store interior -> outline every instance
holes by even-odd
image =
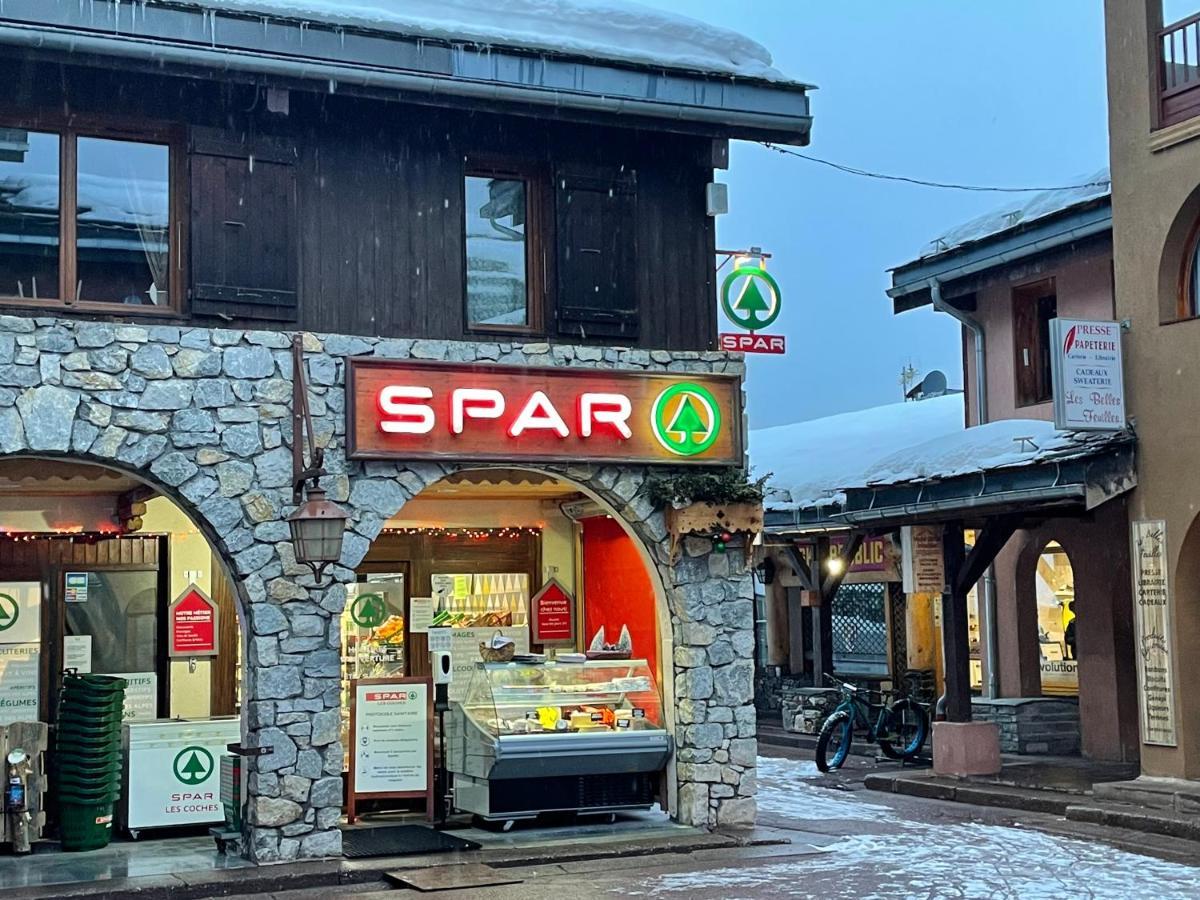
[[[517,821],[516,835],[549,825],[560,830],[586,826],[591,812],[633,827],[664,828],[670,741],[662,681],[664,647],[655,589],[638,547],[617,520],[571,485],[535,472],[488,468],[451,475],[408,502],[374,540],[348,591],[342,634],[344,747],[349,774],[354,680],[431,676],[430,640],[451,646],[455,672],[447,691],[454,702],[446,719],[447,761],[470,744],[477,749],[448,779],[467,808],[451,812],[451,820],[478,833],[502,834]],[[232,583],[205,537],[177,505],[127,473],[78,462],[20,459],[0,462],[0,590],[37,604],[36,614],[24,616],[22,629],[0,629],[0,727],[17,721],[46,724],[46,755],[53,756],[63,670],[119,675],[128,683],[121,720],[127,769],[140,736],[147,747],[208,746],[217,760],[240,736],[241,637]],[[205,848],[206,829],[225,820],[223,803],[167,826],[152,815],[139,819],[146,781],[125,772],[116,806],[112,847],[89,854],[128,871],[140,850],[173,838],[182,858],[202,867],[237,864]],[[208,658],[173,658],[167,654],[166,621],[170,602],[194,586],[218,609],[218,651]],[[534,751],[538,761],[545,809],[510,802],[517,784],[502,772],[514,739],[543,742]],[[358,803],[360,826],[442,817],[425,796],[374,796],[367,790]],[[548,584],[570,614],[569,633],[538,643],[531,605]],[[53,850],[56,833],[53,775],[44,778],[38,843]],[[616,768],[632,754],[642,761],[636,779],[580,768],[578,746]],[[37,877],[16,858],[0,862],[0,885]],[[483,648],[511,641],[517,661],[482,666]],[[564,797],[584,785],[593,806],[574,810]]]

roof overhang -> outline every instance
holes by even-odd
[[[1033,517],[1086,514],[1100,505],[1133,489],[1137,483],[1134,446],[1132,442],[1091,455],[1027,465],[1007,467],[943,479],[936,478],[897,484],[848,489],[842,511],[833,518],[844,524],[874,529],[955,520],[979,522],[993,516],[1011,514]]]
[[[892,270],[892,286],[886,293],[893,300],[894,314],[931,304],[930,283],[934,278],[943,283],[943,294],[948,298],[967,291],[961,287],[956,291],[954,283],[1001,267],[1018,263],[1087,241],[1112,235],[1112,213],[1110,197],[1104,197],[1072,209],[993,236],[904,264]]]
[[[979,523],[994,515],[1018,514],[1030,518],[1084,514],[1136,487],[1135,446],[1132,440],[1089,454],[1065,459],[992,469],[949,478],[933,477],[898,484],[878,485],[845,489],[843,501],[807,507],[765,509],[764,524],[767,535],[794,537],[853,528],[880,532],[901,526],[955,520]]]
[[[454,105],[494,110],[500,105],[515,114],[561,117],[726,137],[807,145],[811,126],[808,85],[623,64],[540,52],[457,43],[281,17],[219,11],[182,3],[46,2],[42,0],[5,0],[0,6],[0,44],[59,60],[67,53],[82,63],[120,58],[125,64],[161,73],[280,84],[313,90],[387,97],[427,105]]]

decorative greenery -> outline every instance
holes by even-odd
[[[748,503],[759,503],[763,500],[766,482],[770,477],[770,473],[751,481],[743,470],[735,467],[728,467],[723,469],[698,472],[682,472],[665,475],[652,475],[647,481],[650,500],[658,506],[672,505],[678,507],[704,502],[719,504]]]

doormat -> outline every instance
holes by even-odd
[[[406,855],[480,849],[481,844],[420,825],[396,825],[374,827],[343,829],[343,857],[352,859]]]
[[[504,874],[484,864],[458,864],[408,870],[396,870],[383,873],[386,879],[397,886],[410,888],[423,892],[433,892],[449,890],[460,890],[522,883],[523,879]]]

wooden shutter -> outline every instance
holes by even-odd
[[[1036,402],[1037,388],[1036,365],[1037,361],[1036,334],[1036,314],[1034,299],[1026,293],[1016,292],[1013,298],[1013,324],[1016,378],[1017,406],[1025,406]]]
[[[632,173],[614,174],[584,174],[560,172],[556,179],[557,251],[556,255],[558,324],[561,335],[576,338],[603,337],[637,338],[638,333],[638,299],[636,295],[636,180]]]
[[[190,158],[190,298],[192,314],[226,319],[263,319],[288,322],[297,320],[297,235],[295,158],[284,150],[194,138]]]

